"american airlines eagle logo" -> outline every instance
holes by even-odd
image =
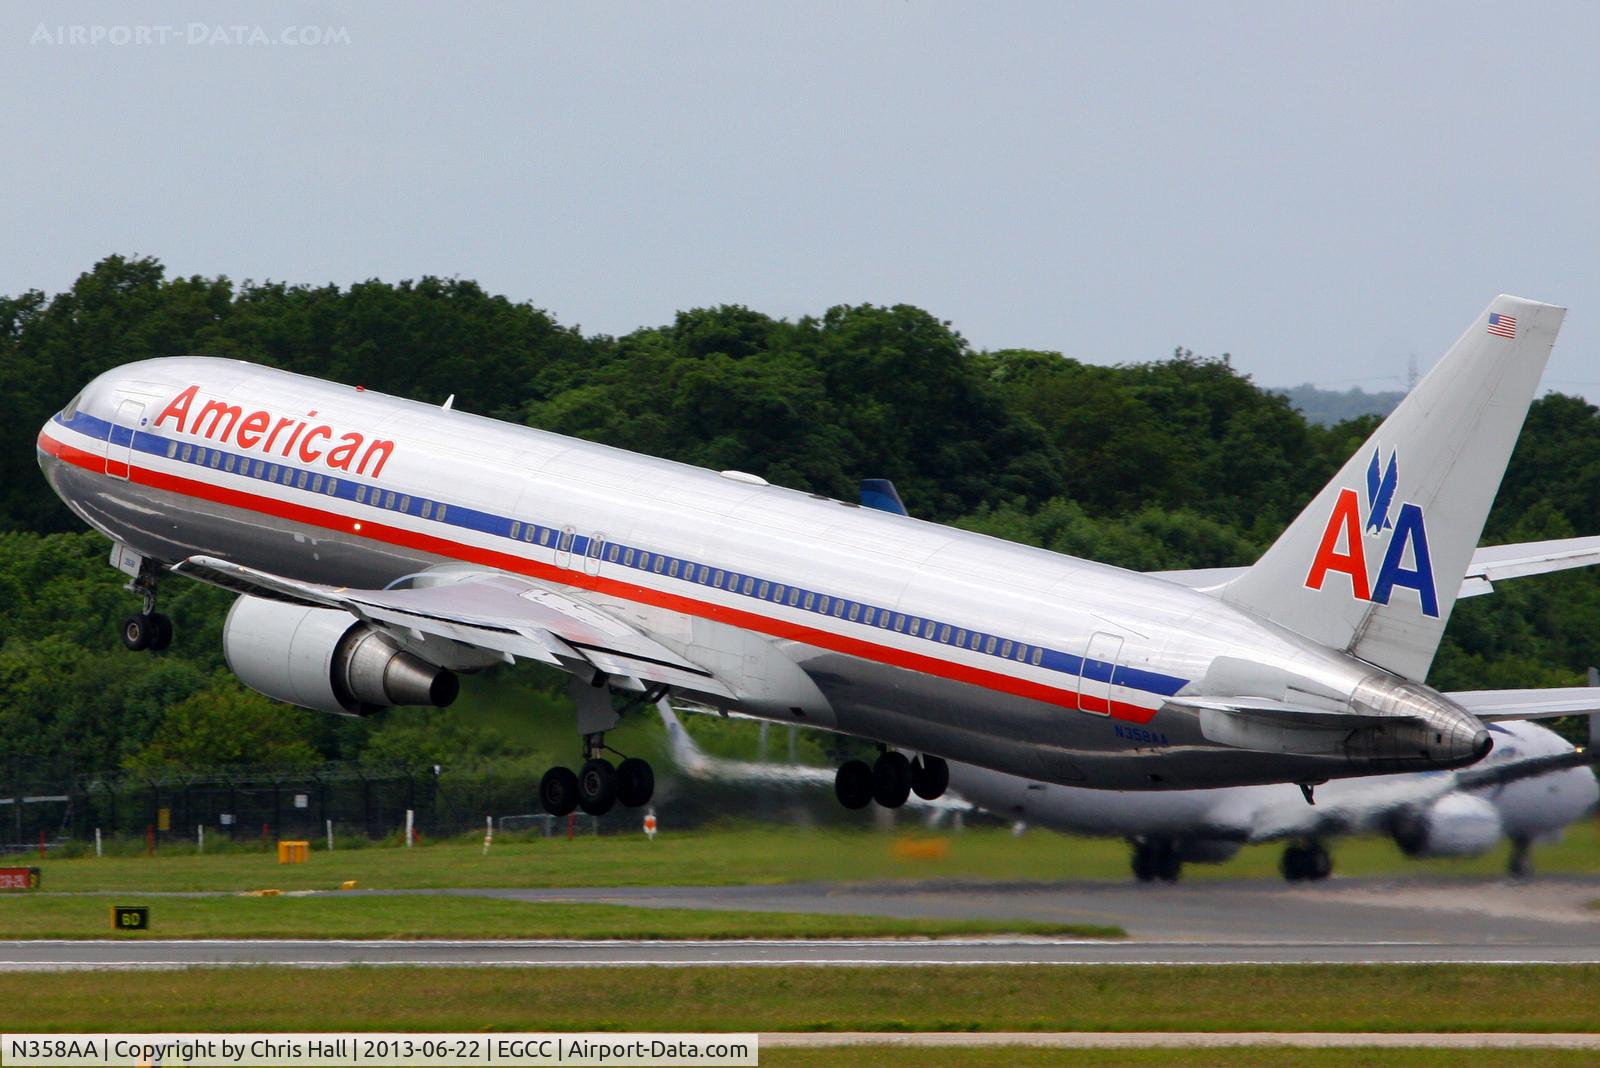
[[[1398,450],[1392,450],[1384,464],[1381,447],[1375,449],[1366,473],[1365,521],[1359,493],[1347,487],[1339,491],[1305,580],[1306,587],[1320,591],[1331,572],[1348,576],[1354,598],[1387,606],[1396,588],[1415,590],[1424,616],[1439,617],[1437,595],[1423,509],[1414,503],[1402,502],[1394,514],[1399,478]],[[1369,538],[1371,558],[1382,557],[1374,579],[1369,568]]]

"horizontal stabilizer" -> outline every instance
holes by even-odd
[[[1447,697],[1484,722],[1555,718],[1573,715],[1592,715],[1600,712],[1600,687],[1566,687],[1560,688],[1465,691],[1446,693]]]

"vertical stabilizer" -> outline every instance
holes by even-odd
[[[1252,568],[1224,588],[1223,599],[1327,645],[1344,650],[1405,677],[1421,681],[1427,673],[1566,310],[1558,307],[1505,295],[1498,296]]]

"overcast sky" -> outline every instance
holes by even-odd
[[[0,292],[58,291],[107,253],[156,255],[172,272],[319,283],[455,274],[594,332],[623,333],[692,306],[737,302],[783,317],[821,312],[834,303],[913,303],[949,321],[976,346],[1046,348],[1100,363],[1163,358],[1176,345],[1232,357],[1260,383],[1399,388],[1412,355],[1425,371],[1495,293],[1510,292],[1572,308],[1544,384],[1600,399],[1600,11],[1598,3],[897,3],[618,3],[440,5],[89,5],[9,3],[0,12]]]

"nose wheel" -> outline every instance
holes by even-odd
[[[120,626],[120,636],[123,644],[129,651],[160,651],[169,647],[173,636],[173,627],[170,617],[162,613],[150,612],[126,616]]]

